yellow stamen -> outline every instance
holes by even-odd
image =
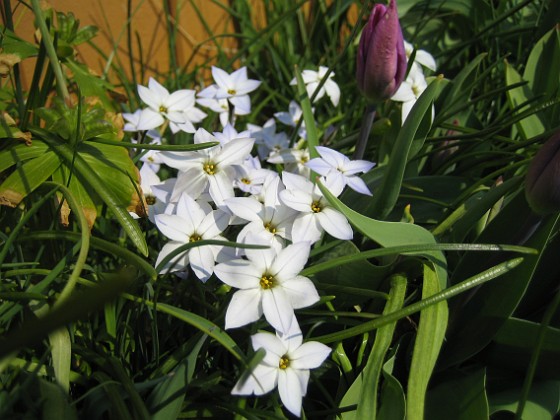
[[[201,236],[195,233],[189,237],[189,242],[194,243],[192,242],[196,242],[202,240]]]
[[[283,355],[280,359],[279,364],[279,368],[284,370],[288,368],[290,364],[290,361],[287,355]]]
[[[311,205],[311,208],[314,213],[316,213],[321,212],[322,208],[320,201],[313,201]]]
[[[209,162],[203,165],[203,170],[209,175],[214,175],[216,172],[217,168],[215,164],[211,162]]]
[[[261,278],[260,283],[261,288],[266,290],[271,288],[274,287],[275,283],[274,277],[271,275],[264,274]]]

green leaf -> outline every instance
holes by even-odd
[[[346,412],[343,419],[366,418],[374,419],[377,418],[377,401],[378,395],[377,391],[386,353],[392,341],[396,324],[396,322],[387,324],[381,327],[377,330],[373,347],[369,355],[366,365],[353,384],[343,398],[340,404],[341,407],[357,404],[357,410],[354,412]],[[391,289],[388,301],[383,312],[384,315],[394,312],[402,308],[406,291],[407,278],[401,275],[395,275],[391,280]]]
[[[439,362],[440,368],[458,363],[479,352],[490,342],[501,327],[511,315],[519,303],[534,275],[543,254],[527,256],[522,264],[505,278],[483,286],[467,297],[458,298],[452,302],[450,308],[451,312],[455,312],[454,321],[448,332],[446,344]],[[559,216],[555,215],[541,222],[533,216],[525,200],[523,192],[519,192],[477,238],[479,242],[489,241],[510,242],[523,240],[525,245],[542,251],[558,228]],[[454,272],[454,278],[463,278],[481,270],[491,264],[496,264],[496,258],[483,258],[467,253],[462,258]]]
[[[504,324],[497,333],[492,344],[484,355],[486,361],[489,365],[498,367],[510,372],[525,373],[535,346],[541,325],[530,321],[510,317]],[[560,359],[560,332],[559,328],[548,327],[545,336],[539,357],[536,372],[537,376],[542,379],[551,379],[560,380],[560,372],[557,367]]]
[[[16,36],[13,32],[3,26],[2,31],[2,47],[3,53],[10,53],[18,55],[22,59],[37,55],[39,50],[37,46]]]
[[[68,402],[67,397],[58,385],[41,378],[39,381],[40,399],[43,401],[41,409],[41,418],[46,419],[69,420],[74,420],[78,419],[76,411]]]
[[[408,415],[407,420],[424,419],[424,407],[425,397],[429,381],[436,363],[445,335],[448,319],[448,313],[447,302],[440,302],[421,311],[419,325],[415,341],[407,389],[407,407]],[[424,264],[424,274],[422,292],[422,298],[425,299],[441,291],[440,282],[437,278],[437,274],[432,264]]]
[[[528,86],[535,95],[545,94],[546,96],[559,95],[560,79],[560,29],[557,25],[548,32],[534,45],[528,58],[523,77],[524,80],[528,81]]]
[[[66,165],[75,169],[75,174],[84,185],[88,187],[98,195],[112,212],[141,254],[148,256],[148,250],[144,235],[138,224],[130,215],[126,207],[124,196],[131,197],[130,191],[134,190],[132,178],[127,176],[129,167],[133,163],[118,154],[115,149],[105,145],[82,145],[79,153],[74,153],[70,146],[45,130],[34,129],[34,132],[38,135],[65,161]],[[106,155],[100,147],[108,148],[113,152]],[[119,168],[119,163],[124,160],[128,164],[123,168]],[[117,149],[121,152],[126,153],[125,149]]]
[[[428,392],[426,402],[426,419],[451,419],[462,420],[485,419],[489,419],[489,411],[488,400],[486,394],[486,375],[484,370],[479,370],[469,374],[458,371],[449,372],[454,375],[449,379],[442,382]]]
[[[221,344],[233,355],[239,360],[245,361],[245,357],[233,339],[223,330],[215,324],[205,318],[191,312],[161,302],[156,305],[156,310],[166,313],[191,325],[212,337]]]
[[[24,197],[33,191],[49,178],[52,174],[61,164],[60,158],[54,153],[49,152],[44,154],[39,158],[25,161],[22,165],[15,169],[0,186],[0,204],[7,205],[14,207],[18,205]]]
[[[70,336],[66,327],[64,327],[49,333],[49,340],[51,347],[51,353],[53,361],[53,366],[57,382],[67,394],[69,392],[71,359],[71,343]]]
[[[523,413],[523,419],[552,419],[558,412],[560,405],[560,381],[541,381],[533,384]],[[515,413],[517,408],[519,398],[521,394],[521,386],[514,387],[496,394],[489,394],[490,408],[490,415],[500,411],[507,411]]]
[[[407,165],[413,154],[419,150],[424,141],[427,134],[427,130],[420,130],[425,115],[431,113],[431,107],[436,96],[439,92],[442,79],[438,77],[431,82],[426,89],[415,103],[411,111],[399,133],[392,150],[390,158],[383,178],[381,184],[377,189],[367,213],[372,215],[377,218],[383,219],[392,211],[397,201],[401,189],[402,183]]]
[[[538,113],[535,112],[516,123],[516,127],[524,140],[533,138],[541,134],[546,130],[545,126]],[[507,95],[511,108],[517,110],[516,113],[520,113],[525,112],[530,109],[530,105],[522,106],[534,98],[534,96],[529,86],[525,85],[507,91]],[[505,62],[506,76],[506,83],[509,86],[522,82],[523,80],[517,71],[507,62],[507,61]]]
[[[7,147],[0,151],[0,173],[18,163],[41,156],[47,152],[48,146],[42,142],[34,142],[30,145],[23,144],[21,141],[13,140],[3,140],[1,144]]]
[[[186,395],[186,388],[188,381],[186,377],[187,371],[187,362],[179,363],[178,368],[173,371],[163,382],[159,383],[149,397],[148,405],[153,406],[159,406],[160,408],[152,414],[151,419],[156,420],[174,419],[178,418],[180,412]]]
[[[384,247],[419,244],[436,244],[435,239],[431,233],[422,227],[413,224],[397,222],[384,222],[369,218],[352,210],[335,197],[330,192],[321,182],[318,182],[319,187],[324,195],[332,206],[343,214],[354,227],[367,237]],[[425,256],[433,261],[437,271],[438,278],[442,283],[440,288],[445,288],[447,284],[447,280],[446,259],[441,251],[425,251],[427,252],[410,253],[413,255],[420,255]]]
[[[384,364],[382,372],[384,380],[379,399],[380,403],[378,418],[385,420],[404,420],[405,418],[407,408],[405,396],[402,385],[400,383],[392,374],[395,357],[392,357]]]

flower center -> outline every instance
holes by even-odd
[[[203,170],[209,175],[215,175],[215,174],[217,170],[217,165],[212,162],[208,162],[203,165]]]
[[[264,226],[265,230],[273,234],[276,234],[277,230],[276,227],[269,222],[270,223],[265,223]]]
[[[284,370],[288,368],[290,364],[290,361],[286,354],[285,356],[284,354],[280,359],[279,362],[279,368]]]
[[[189,242],[192,243],[202,240],[202,237],[196,233],[193,233],[189,238]]]
[[[155,197],[151,195],[147,195],[146,197],[145,195],[146,203],[149,205],[154,205],[156,203],[156,199]]]
[[[236,94],[236,90],[234,89],[228,89],[227,93],[231,95],[235,95]]]
[[[300,162],[303,164],[307,163],[309,160],[308,156],[304,155],[302,155],[300,159]]]
[[[315,213],[321,212],[322,208],[322,206],[319,200],[315,200],[317,201],[313,201],[311,205],[311,210]]]
[[[167,113],[168,109],[164,105],[160,105],[159,110],[160,113]]]
[[[248,185],[252,184],[251,183],[251,181],[247,178],[243,177],[245,178],[241,178],[240,181],[245,184]]]
[[[275,280],[273,276],[268,274],[263,274],[261,278],[260,283],[261,288],[267,290],[273,288],[275,285]]]

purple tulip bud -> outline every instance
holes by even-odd
[[[526,197],[529,204],[536,213],[543,214],[560,211],[560,131],[556,131],[541,147],[530,163],[526,179],[525,188]]]
[[[395,0],[391,0],[388,7],[382,4],[376,4],[362,33],[359,45],[357,60],[357,70],[356,77],[360,91],[369,99],[376,102],[388,99],[397,91],[405,76],[407,66],[407,62],[402,33],[399,22]]]

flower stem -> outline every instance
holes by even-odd
[[[36,17],[40,32],[42,37],[42,41],[44,45],[55,76],[58,93],[68,104],[70,97],[58,58],[57,54],[44,18],[44,16],[39,4],[39,0],[32,0],[33,11]]]
[[[359,138],[354,151],[353,159],[356,160],[362,159],[364,155],[367,143],[368,138],[371,131],[372,124],[376,114],[376,104],[371,104],[367,106],[367,107],[363,117],[359,135]]]

